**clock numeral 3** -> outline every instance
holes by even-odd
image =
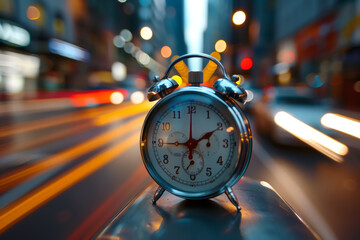
[[[229,139],[224,139],[223,142],[224,142],[223,146],[224,148],[228,148],[229,145],[228,140]]]

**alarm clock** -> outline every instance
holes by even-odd
[[[147,94],[149,101],[159,100],[149,112],[144,122],[141,134],[140,145],[143,162],[148,172],[159,186],[154,195],[153,201],[154,205],[165,190],[182,198],[196,200],[212,198],[225,193],[239,212],[240,208],[238,201],[231,188],[244,174],[250,161],[252,146],[252,137],[249,122],[242,109],[247,97],[246,91],[239,85],[235,83],[239,78],[235,75],[230,78],[227,74],[222,64],[214,57],[204,54],[188,54],[175,59],[169,66],[162,79],[156,76],[153,84],[149,89]],[[188,80],[189,86],[183,87],[177,90],[178,84],[173,78],[169,77],[169,73],[177,63],[190,58],[202,58],[214,63],[221,72],[221,76],[214,82],[213,87],[201,86],[203,79],[203,71],[188,71]]]

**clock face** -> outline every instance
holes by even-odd
[[[165,100],[154,109],[148,117],[144,126],[142,140],[143,150],[143,154],[145,158],[145,163],[150,173],[157,182],[168,190],[179,195],[197,193],[209,193],[217,191],[226,184],[233,175],[239,160],[239,156],[241,148],[240,139],[240,131],[235,119],[227,105],[215,98],[190,92],[180,94],[175,97]]]

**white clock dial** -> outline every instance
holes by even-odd
[[[234,131],[236,123],[234,119],[226,108],[217,103],[213,103],[205,98],[195,96],[191,98],[197,100],[189,100],[174,104],[166,104],[157,109],[156,116],[149,120],[151,122],[147,130],[147,149],[149,160],[154,170],[159,177],[173,188],[187,192],[203,192],[218,188],[223,185],[233,176],[238,160],[238,155],[240,151],[239,140],[239,131]]]

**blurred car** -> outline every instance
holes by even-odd
[[[330,104],[326,100],[322,100],[316,97],[312,89],[303,87],[272,87],[265,90],[263,98],[258,100],[253,104],[252,113],[254,120],[255,127],[259,133],[269,137],[273,142],[284,145],[302,146],[301,141],[274,122],[276,114],[282,111],[287,113],[315,129],[327,135],[331,135],[333,133],[331,129],[324,128],[321,124],[320,120],[322,116],[330,111]],[[297,126],[293,126],[294,129]]]

